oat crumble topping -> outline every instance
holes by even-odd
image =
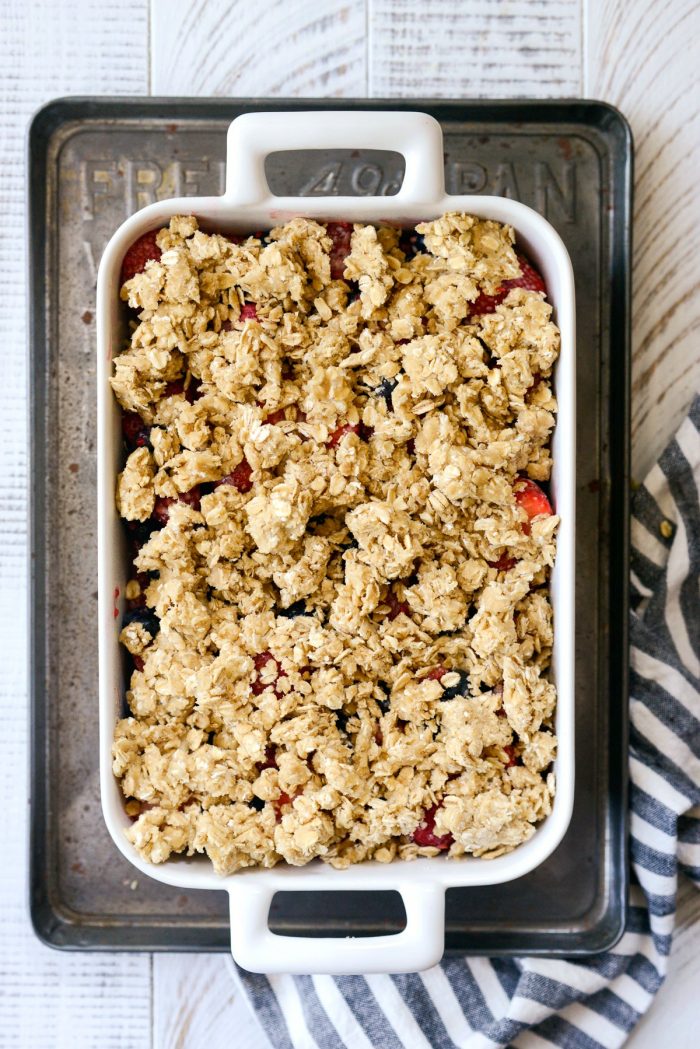
[[[122,409],[127,455],[116,497],[135,555],[121,640],[134,664],[126,699],[131,713],[117,724],[112,758],[133,822],[127,835],[144,857],[157,864],[175,853],[206,852],[221,875],[251,865],[304,864],[316,857],[339,868],[370,858],[383,862],[420,855],[498,856],[528,839],[552,807],[555,689],[547,675],[553,641],[548,585],[558,520],[539,484],[551,476],[549,441],[557,407],[549,384],[560,341],[540,277],[515,249],[512,228],[455,212],[407,231],[297,219],[246,239],[204,233],[192,216],[176,217],[125,264],[122,297],[133,312],[129,346],[114,360],[112,387]]]

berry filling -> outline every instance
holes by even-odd
[[[330,253],[330,268],[332,280],[343,279],[346,258],[350,253],[353,228],[352,223],[342,222],[329,222],[326,226],[327,232],[332,241],[332,245]]]
[[[443,665],[439,665],[430,669],[425,676],[425,680],[440,680],[444,675],[448,673],[447,669]]]
[[[286,420],[286,408],[280,408],[265,416],[264,423],[270,425],[274,425]]]
[[[222,485],[231,485],[238,489],[243,495],[252,489],[252,468],[244,457],[231,473],[225,476],[215,483],[215,487]]]
[[[121,421],[122,431],[128,449],[132,450],[138,447],[150,447],[150,427],[146,425],[140,415],[134,412],[123,412]]]
[[[145,607],[146,601],[145,592],[150,582],[150,577],[145,573],[138,573],[135,580],[140,589],[137,597],[126,599],[126,605],[127,609],[141,608]]]
[[[481,718],[482,707],[494,711],[499,719],[509,717],[502,705],[503,683],[487,684],[505,671],[496,661],[469,663],[472,675],[454,665],[465,664],[465,647],[461,642],[469,641],[469,621],[484,605],[479,603],[481,591],[496,584],[482,571],[483,585],[479,585],[467,604],[467,613],[460,603],[453,612],[444,611],[444,622],[435,627],[424,624],[426,613],[417,599],[417,591],[410,589],[419,583],[417,564],[422,570],[442,555],[442,545],[448,550],[452,566],[454,542],[447,526],[425,514],[426,520],[421,516],[421,496],[415,514],[425,526],[426,541],[399,573],[377,547],[376,561],[377,593],[383,595],[380,612],[373,611],[373,604],[362,613],[367,622],[361,625],[378,638],[387,658],[365,661],[360,668],[362,691],[357,700],[346,691],[345,698],[336,703],[336,692],[327,691],[326,675],[339,676],[338,688],[348,689],[355,665],[348,670],[332,655],[318,659],[305,648],[307,635],[313,637],[322,630],[329,635],[329,644],[342,627],[335,628],[332,601],[346,574],[358,565],[361,567],[366,551],[362,533],[359,553],[345,555],[349,549],[358,548],[345,518],[348,507],[354,510],[360,498],[368,502],[386,499],[392,512],[394,509],[394,487],[398,489],[397,512],[401,509],[402,486],[430,480],[429,454],[435,438],[421,430],[423,418],[418,410],[410,420],[411,403],[417,404],[422,394],[419,378],[413,375],[410,352],[404,354],[402,347],[413,339],[393,339],[392,309],[401,307],[393,302],[393,292],[368,323],[364,315],[370,302],[363,282],[362,309],[346,307],[360,294],[358,282],[345,277],[347,258],[352,250],[353,230],[358,229],[353,266],[362,264],[362,232],[350,222],[331,222],[325,225],[330,240],[329,263],[332,280],[346,282],[330,286],[334,313],[344,304],[353,335],[347,339],[352,361],[337,361],[325,355],[307,357],[302,351],[307,342],[292,342],[279,321],[291,310],[301,331],[306,328],[315,336],[327,323],[310,296],[298,304],[283,292],[279,301],[269,294],[266,284],[237,278],[232,285],[225,265],[212,263],[214,273],[224,277],[219,283],[211,282],[215,290],[221,283],[222,295],[211,293],[198,320],[205,337],[200,348],[191,357],[187,330],[178,344],[181,362],[169,374],[181,371],[183,377],[154,383],[146,375],[140,392],[144,397],[120,396],[120,378],[114,384],[121,403],[141,406],[153,425],[147,424],[138,412],[124,411],[121,420],[124,447],[129,455],[139,449],[148,448],[149,456],[142,451],[131,459],[131,477],[125,468],[126,496],[133,501],[129,515],[141,512],[140,490],[149,484],[152,499],[154,487],[160,487],[159,469],[170,475],[168,463],[162,463],[160,436],[175,434],[174,455],[185,446],[183,457],[191,452],[185,432],[196,413],[198,423],[200,414],[211,434],[212,453],[218,465],[198,476],[219,476],[172,498],[156,497],[152,514],[146,522],[127,519],[127,536],[135,556],[151,535],[153,552],[176,536],[168,530],[161,534],[156,530],[169,522],[170,512],[177,501],[199,510],[201,498],[224,484],[246,495],[255,487],[260,497],[254,501],[228,496],[226,511],[236,515],[246,533],[243,574],[262,584],[265,624],[252,651],[261,650],[251,659],[250,634],[242,635],[236,660],[243,658],[251,668],[244,682],[257,728],[264,731],[255,750],[263,759],[251,765],[249,758],[243,774],[249,786],[237,795],[252,811],[265,812],[265,818],[257,822],[266,838],[270,838],[271,808],[278,826],[270,847],[298,862],[293,839],[297,818],[306,814],[289,812],[297,797],[306,795],[300,809],[315,805],[315,794],[326,777],[324,746],[344,752],[352,762],[362,762],[362,774],[376,776],[388,799],[391,788],[381,783],[396,733],[399,737],[399,751],[405,747],[412,766],[427,776],[421,782],[426,792],[419,794],[417,786],[407,803],[412,807],[408,822],[402,822],[404,830],[414,824],[413,833],[393,836],[398,855],[411,854],[416,848],[445,852],[455,843],[452,833],[437,833],[437,812],[445,805],[454,825],[465,802],[456,783],[454,795],[445,780],[460,779],[459,763],[450,758],[450,771],[440,782],[430,778],[431,765],[420,756],[414,763],[414,754],[432,737],[432,748],[438,755],[446,747],[447,732],[461,734],[462,722]],[[138,638],[139,656],[126,653],[125,666],[133,672],[144,672],[146,659],[149,661],[149,680],[140,678],[139,686],[158,692],[158,679],[168,672],[160,651],[165,652],[172,640],[167,630],[157,638],[161,620],[146,603],[146,591],[156,595],[159,608],[161,585],[158,572],[138,572],[134,565],[127,592],[133,595],[124,602],[123,627],[132,626],[131,635],[124,635],[128,644]],[[303,488],[315,491],[314,477],[327,474],[331,482],[335,473],[366,490],[348,489],[351,498],[336,504],[323,491],[318,497],[313,493],[301,524],[308,530],[300,537],[289,528],[294,543],[281,536],[268,558],[264,557],[272,543],[266,531],[266,514],[273,514],[266,505],[274,486],[287,475],[287,457],[292,463],[292,475],[297,471]],[[504,770],[524,764],[520,752],[524,745],[510,723],[489,718],[482,749],[495,777],[502,779],[504,795],[510,799],[522,773],[507,775]],[[402,259],[402,251],[419,290],[434,271],[444,271],[444,260],[427,252],[423,236],[414,229],[389,232],[373,239],[390,264]],[[522,288],[542,295],[547,293],[542,277],[518,251],[520,276],[500,282],[498,273],[504,270],[487,266],[478,277],[469,276],[464,297],[474,291],[471,280],[492,281],[493,295],[480,294],[470,306],[467,322],[495,311],[512,289]],[[229,422],[219,399],[253,408],[251,413],[270,427],[287,423],[276,431],[261,430],[269,443],[270,456],[260,453],[254,456],[255,469],[245,457],[228,474],[220,478],[220,471],[230,464],[230,448],[245,445],[245,432],[236,445],[238,415]],[[297,425],[307,421],[298,406],[299,398],[314,388],[315,371],[328,366],[349,367],[346,373],[350,394],[338,400],[337,414],[314,414],[315,408],[308,408],[315,425]],[[215,610],[223,604],[242,617],[252,603],[243,589],[240,600],[234,595],[218,590],[218,576],[205,574],[211,566],[198,537],[207,533],[200,527],[188,547],[197,551],[193,554],[201,582],[197,584],[197,598]],[[246,361],[240,375],[230,375],[238,369],[226,367],[225,382],[209,364],[208,352],[229,365],[241,339],[249,341],[260,328],[246,329],[248,322],[258,322],[257,303],[264,314],[266,353],[257,373],[248,370]],[[303,738],[297,757],[307,765],[313,774],[301,788],[293,779],[289,784],[287,763],[296,752],[295,728],[291,735],[273,729],[301,713],[305,719],[314,702],[321,702],[321,717],[315,720],[312,736]],[[525,512],[517,515],[524,534],[529,535],[531,520],[554,513],[546,492],[526,476],[516,476],[511,485],[515,502]],[[289,592],[273,571],[296,573],[299,559],[310,560],[308,572],[315,572],[318,546],[328,565],[326,577],[315,591],[312,587],[295,591],[306,595],[282,608],[283,595]],[[449,384],[433,406],[434,415],[447,414],[454,422],[460,418],[466,441],[482,440],[461,400],[459,382]],[[143,272],[151,260],[161,260],[155,231],[138,239],[123,257],[122,280],[126,281]],[[203,729],[202,762],[219,759],[207,750],[206,744],[236,751],[237,741],[226,721],[226,711],[215,712]],[[441,683],[425,689],[441,701],[430,704],[430,711],[424,712],[422,705],[407,709],[401,690],[410,677],[415,680]],[[493,551],[494,560],[486,563],[498,572],[507,572],[519,563],[509,548],[499,545],[500,535],[486,533],[477,549]],[[423,316],[415,319],[415,332],[436,335],[449,348],[453,333],[442,331],[438,314],[422,303]],[[385,333],[375,357],[359,366],[353,354],[361,332]],[[505,493],[505,511],[513,515],[510,493],[513,466],[507,447],[493,467],[502,481],[500,491]],[[135,288],[133,296],[146,302],[145,290],[152,286],[167,306],[167,287],[157,291],[163,266],[152,266]],[[549,381],[535,370],[534,357],[529,357],[533,377],[531,389],[542,383],[541,395],[525,395],[525,407],[546,403]],[[361,421],[350,423],[349,420],[371,419],[373,410],[384,420],[376,434],[383,434],[360,453],[358,441],[342,444],[347,434],[355,434],[360,442],[368,443],[374,435],[374,428]],[[217,771],[210,786],[177,807],[180,812],[187,804],[203,805],[217,797]],[[193,274],[208,275],[209,257],[203,266],[194,240],[192,248],[185,246]],[[499,368],[504,348],[495,336],[492,351],[481,340],[489,367]],[[335,428],[320,431],[328,436],[315,443],[313,434],[319,418],[335,420]],[[259,774],[270,768],[261,782],[267,782],[263,794],[278,795],[268,801],[252,793]],[[347,840],[365,846],[363,839],[345,826],[336,829]],[[260,250],[271,242],[266,232],[255,233],[261,244],[251,244],[257,260]],[[403,523],[390,521],[389,541],[393,541],[395,531],[400,538],[403,535]],[[422,453],[417,456],[414,438],[406,439],[413,426],[413,432],[421,435]],[[154,806],[127,798],[139,815]],[[380,618],[391,623],[403,614],[407,619],[382,631]],[[318,250],[318,227],[313,223],[309,242]],[[395,406],[392,398],[399,382],[406,393]],[[503,386],[503,375],[491,373],[488,381]],[[392,686],[377,679],[380,673],[391,679],[394,691],[393,706],[391,698]],[[314,273],[298,252],[301,263],[313,283]],[[543,460],[532,459],[520,468],[538,473],[532,464]],[[212,629],[211,652],[217,653],[218,637]],[[190,405],[206,391],[206,397],[193,412]],[[438,788],[442,796],[432,805],[426,803]],[[529,306],[513,305],[514,319]],[[206,386],[193,376],[192,369],[206,376]],[[521,658],[517,641],[512,646],[516,662]],[[521,614],[511,601],[516,626]],[[387,465],[381,459],[390,453],[396,460]],[[509,235],[502,240],[510,260]],[[547,434],[536,435],[546,449]],[[148,309],[138,320],[148,324]],[[222,320],[237,310],[236,320]],[[437,589],[430,602],[440,603]],[[287,790],[281,790],[279,779],[284,777]],[[128,506],[120,491],[120,508]],[[442,702],[456,700],[451,707],[442,707]],[[370,859],[376,844],[373,841],[367,854]],[[545,584],[538,578],[537,589],[544,590]],[[313,540],[306,551],[305,542],[308,535]],[[341,448],[336,456],[325,449]],[[407,672],[401,662],[408,655]],[[456,842],[464,852],[460,833]],[[300,665],[313,658],[314,666]],[[231,238],[233,243],[242,243],[244,238]],[[119,611],[115,610],[116,628],[119,624]],[[505,738],[513,741],[506,746],[501,742]],[[272,739],[284,740],[281,744],[273,744]],[[148,458],[148,476],[143,468]],[[242,260],[247,251],[237,252]],[[391,554],[387,541],[382,546]],[[530,374],[522,364],[522,374]],[[451,714],[457,716],[457,721],[450,721]]]
[[[525,512],[529,520],[544,515],[549,516],[553,515],[553,509],[547,496],[538,484],[528,478],[519,478],[516,482],[514,488],[515,499],[518,504]],[[529,522],[525,522],[522,526],[524,534],[529,535],[531,530]]]
[[[389,605],[389,611],[386,618],[390,621],[394,620],[401,614],[410,615],[410,607],[407,602],[399,600],[395,592],[390,590],[384,602]]]
[[[517,559],[509,556],[505,551],[496,561],[488,561],[489,566],[501,571],[507,571],[514,567],[517,562]]]
[[[121,281],[122,285],[144,270],[148,262],[152,260],[157,261],[161,258],[161,249],[157,246],[156,238],[158,231],[151,231],[143,235],[132,244],[127,251],[122,262],[121,275]]]
[[[271,652],[267,651],[259,654],[254,657],[254,664],[256,675],[251,687],[253,695],[257,696],[262,694],[267,688],[272,687],[278,699],[282,696],[274,687],[281,678],[287,676],[286,672],[282,668]],[[275,663],[275,675],[272,681],[269,680],[269,674],[265,674],[265,681],[261,680],[260,672],[271,662]]]
[[[163,397],[168,397],[184,395],[188,403],[194,403],[201,395],[200,386],[199,381],[192,376],[186,389],[184,379],[180,379],[172,381],[166,384],[163,393]]]
[[[171,506],[176,502],[184,503],[196,510],[200,510],[201,490],[199,486],[196,486],[187,492],[178,494],[177,498],[161,497],[157,497],[155,501],[153,513],[152,517],[162,525],[166,525],[169,519],[170,511]]]
[[[399,241],[399,247],[405,254],[408,261],[419,254],[427,254],[424,236],[413,229],[409,228],[402,230]]]
[[[398,384],[397,379],[389,379],[385,378],[381,382],[375,389],[374,393],[378,396],[382,397],[385,401],[387,409],[390,413],[394,412],[392,397],[393,392]]]
[[[459,696],[466,696],[469,692],[469,674],[461,670],[457,672],[459,679],[457,683],[444,689],[441,701],[449,701]]]
[[[474,317],[495,312],[498,305],[503,302],[511,290],[515,288],[523,288],[530,291],[546,293],[546,287],[541,276],[522,254],[517,255],[521,270],[521,277],[505,280],[493,295],[480,294],[470,305],[470,317]]]
[[[273,745],[266,748],[264,761],[258,765],[261,770],[268,768],[277,768],[276,749]]]
[[[361,422],[357,424],[343,424],[331,433],[329,439],[326,443],[328,447],[336,447],[345,435],[349,433],[354,433],[358,435],[362,441],[368,441],[373,432],[373,428],[365,425]]]
[[[286,608],[279,610],[277,614],[282,617],[291,619],[303,615],[307,615],[306,604],[304,600],[300,599],[290,605]]]
[[[145,607],[129,609],[125,612],[122,622],[122,626],[125,627],[133,623],[139,623],[153,638],[158,634],[160,627],[160,621],[158,617],[152,609]]]
[[[516,753],[515,744],[510,744],[503,747],[508,759],[505,764],[506,768],[512,767],[522,763]]]
[[[282,808],[286,807],[292,804],[295,799],[303,794],[303,790],[299,789],[291,795],[285,792],[281,792],[277,799],[272,803],[275,810],[276,818],[276,822],[280,822],[282,818]]]
[[[411,836],[413,842],[420,847],[432,847],[442,851],[449,849],[454,840],[450,832],[441,836],[435,833],[435,816],[440,805],[436,805],[427,809],[423,816],[423,820],[413,832]]]

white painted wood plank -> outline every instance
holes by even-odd
[[[379,97],[541,97],[579,94],[581,86],[581,17],[579,0],[460,0],[369,0],[369,95]]]
[[[232,960],[223,954],[155,955],[153,1049],[270,1049],[268,1040],[251,1012],[244,995],[234,980]]]
[[[3,324],[6,340],[1,360],[3,452],[7,460],[0,472],[0,524],[8,535],[0,548],[0,629],[10,652],[24,648],[24,637],[16,626],[23,612],[25,497],[24,414],[22,273],[21,176],[19,161],[22,122],[41,100],[65,92],[139,92],[145,90],[147,25],[142,1],[22,4],[0,0],[5,65],[0,70],[0,196],[8,235],[0,245],[0,265],[6,278]],[[154,41],[151,84],[154,93],[321,95],[362,95],[367,90],[363,4],[343,4],[277,3],[248,10],[247,5],[153,0]],[[455,13],[443,0],[420,4],[406,0],[378,0],[372,6],[370,93],[398,95],[573,94],[579,90],[576,27],[577,3],[507,3],[463,3]],[[47,1029],[58,1048],[150,1047],[148,960],[141,956],[58,955],[41,949],[30,937],[23,901],[23,826],[10,828],[10,861],[0,874],[3,928],[0,971],[5,993],[0,1018],[0,1039],[31,1049],[45,1045]],[[158,956],[156,960],[153,1047],[264,1047],[264,1039],[249,1022],[246,1003],[236,994],[223,956]],[[0,685],[0,700],[5,729],[2,782],[13,811],[24,811],[24,673],[8,659]],[[691,987],[696,985],[698,897],[686,892],[681,915],[684,924],[674,949],[671,979],[636,1040],[660,1017],[687,1018]],[[631,1043],[637,1049],[668,1043],[668,1025],[655,1027],[656,1039]],[[557,37],[558,53],[547,58],[541,18],[530,18],[538,8],[550,37]],[[691,1025],[675,1027],[674,1045],[686,1045]],[[442,19],[437,27],[425,30],[426,15]],[[181,1000],[187,1023],[175,1023]],[[480,68],[474,68],[476,25]],[[657,26],[647,19],[654,47]],[[399,29],[411,8],[416,16]],[[389,50],[397,42],[398,58]]]
[[[700,381],[700,300],[695,260],[700,250],[700,198],[697,192],[697,172],[700,161],[700,77],[693,45],[700,34],[700,4],[695,0],[640,0],[633,7],[624,0],[585,0],[584,83],[586,96],[601,98],[619,107],[631,123],[636,149],[633,287],[633,473],[641,479],[677,428]],[[687,881],[681,883],[677,926],[667,980],[648,1013],[630,1039],[630,1049],[656,1049],[659,1045],[694,1046],[700,1021],[700,896]]]
[[[634,225],[633,373],[633,467],[636,478],[641,479],[676,429],[700,381],[700,302],[697,259],[700,254],[700,194],[696,191],[700,162],[700,67],[696,47],[700,34],[700,4],[695,0],[638,0],[632,7],[627,0],[587,0],[585,94],[604,99],[619,107],[631,123],[636,145],[636,193]]]
[[[633,1033],[627,1044],[627,1049],[659,1049],[665,1047],[676,1049],[692,1049],[699,1043],[698,1030],[700,1023],[700,998],[697,991],[700,986],[700,893],[685,878],[680,884],[679,905],[676,929],[667,978],[650,1009]]]
[[[268,0],[264,3],[249,3],[245,0],[228,0],[224,3],[211,0],[152,0],[152,93],[159,95],[270,96],[320,97],[366,95],[365,0],[324,0],[320,3],[303,0]]]
[[[0,631],[4,655],[0,680],[0,791],[8,817],[3,824],[3,861],[0,867],[0,1045],[15,1049],[147,1049],[150,1045],[150,961],[149,956],[62,954],[39,945],[30,928],[26,899],[27,752],[26,675],[26,517],[27,513],[25,271],[25,201],[24,136],[29,115],[48,99],[69,93],[139,93],[147,88],[148,0],[84,0],[71,3],[0,0],[0,28],[3,60],[0,66],[0,210],[3,216],[0,261],[4,289],[0,302],[0,326],[3,336],[0,358],[0,530]]]

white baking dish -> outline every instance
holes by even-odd
[[[446,196],[440,124],[424,113],[357,112],[255,113],[236,118],[229,128],[226,192],[220,197],[170,199],[148,206],[124,222],[108,243],[99,268],[97,292],[98,382],[99,620],[101,792],[105,821],[118,848],[142,873],[165,883],[190,889],[226,889],[230,896],[232,954],[247,970],[271,973],[352,973],[420,971],[436,963],[443,953],[445,890],[449,887],[501,883],[525,875],[549,856],[561,840],[571,819],[574,785],[574,635],[575,365],[574,284],[570,259],[560,237],[545,219],[517,201],[488,196]],[[450,210],[459,210],[513,224],[520,244],[544,276],[561,333],[561,354],[553,380],[560,410],[553,440],[553,502],[561,520],[552,585],[555,633],[552,673],[558,690],[556,724],[559,746],[556,762],[557,790],[551,813],[528,842],[496,860],[434,858],[381,864],[369,861],[340,872],[317,861],[303,868],[281,865],[271,870],[246,870],[224,878],[216,876],[207,857],[172,859],[157,867],[144,861],[124,836],[129,822],[112,768],[111,745],[124,689],[118,636],[128,564],[114,497],[121,456],[119,410],[108,383],[112,355],[123,332],[119,294],[120,263],[128,247],[142,234],[167,223],[172,215],[193,213],[211,230],[247,233],[279,224],[298,214],[316,218],[411,225]],[[391,149],[404,155],[406,168],[400,193],[392,197],[273,197],[265,179],[264,160],[271,151],[332,148]],[[279,890],[398,890],[402,895],[408,925],[400,934],[365,938],[315,938],[275,936],[267,927],[271,897]]]

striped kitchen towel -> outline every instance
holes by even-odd
[[[259,976],[237,970],[247,996],[274,1049],[494,1049],[511,1045],[524,1049],[554,1046],[591,1049],[619,1047],[649,1006],[666,973],[674,922],[679,869],[700,886],[700,395],[678,433],[633,498],[631,597],[631,730],[630,751],[631,855],[634,877],[626,932],[613,951],[587,960],[449,958],[425,973],[394,976],[317,977]]]

